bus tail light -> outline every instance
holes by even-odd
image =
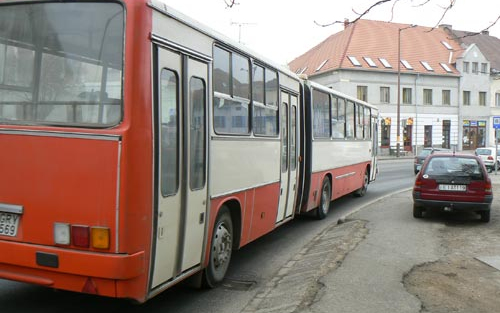
[[[97,249],[110,249],[110,229],[106,227],[79,225],[71,225],[67,223],[60,223],[56,222],[54,225],[54,242],[58,245],[72,245],[76,247],[85,248],[91,247]]]
[[[89,232],[89,226],[73,225],[71,227],[71,234],[72,244],[76,246],[81,247],[88,248],[90,239]]]
[[[58,222],[54,223],[54,240],[55,244],[62,245],[69,245],[71,241],[70,240],[70,225],[66,223],[56,223]]]
[[[92,247],[98,249],[109,249],[110,247],[110,229],[106,227],[92,227],[91,229]]]

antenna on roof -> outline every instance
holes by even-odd
[[[256,25],[256,23],[251,23],[235,22],[231,22],[230,25],[237,25],[239,27],[238,42],[239,43],[241,43],[241,30],[242,26]]]

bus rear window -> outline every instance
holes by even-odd
[[[5,124],[51,125],[89,127],[107,127],[115,125],[122,120],[122,82],[124,23],[124,10],[121,4],[115,3],[77,2],[58,2],[54,3],[41,3],[0,5],[0,123]]]

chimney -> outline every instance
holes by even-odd
[[[489,31],[487,30],[482,30],[481,33],[483,35],[489,35]]]
[[[346,18],[344,20],[344,29],[345,29],[350,25],[349,20],[350,19]]]
[[[452,30],[452,25],[450,24],[441,24],[440,23],[439,28],[445,30],[449,29],[447,30]]]

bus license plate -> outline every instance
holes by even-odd
[[[9,236],[13,237],[17,235],[18,227],[19,225],[20,215],[18,214],[4,212],[0,212],[0,236]]]
[[[454,191],[465,192],[466,190],[466,185],[445,185],[441,184],[443,185],[439,185],[439,190],[444,191]]]

